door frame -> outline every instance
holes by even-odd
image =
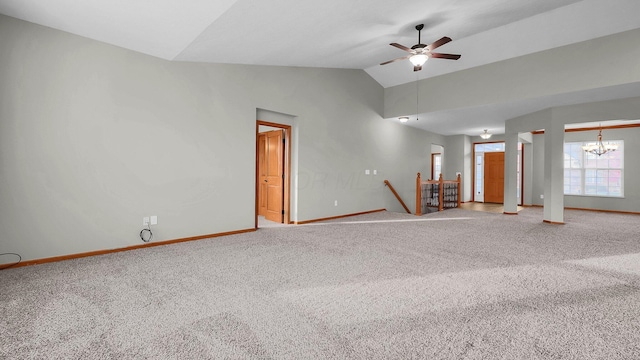
[[[496,143],[503,143],[506,141],[502,140],[500,141],[486,141],[476,142],[472,143],[472,157],[473,161],[472,172],[472,192],[471,202],[475,202],[475,171],[476,153],[475,148],[477,144]],[[520,201],[523,206],[524,204],[524,181],[525,163],[524,165],[525,158],[524,153],[525,155],[524,142],[522,145],[522,150],[520,162],[520,172],[521,176],[520,181]],[[484,161],[483,164],[484,167]]]
[[[471,202],[475,202],[475,185],[476,177],[475,179],[476,174],[475,170],[476,162],[476,153],[475,149],[477,144],[496,143],[504,143],[505,141],[503,140],[501,141],[496,141],[476,142],[472,143],[472,153],[473,165],[471,171],[472,169],[472,193]],[[484,167],[484,163],[483,161],[483,165]]]
[[[255,148],[256,152],[255,157],[255,217],[255,229],[258,229],[259,196],[259,134],[259,127],[262,125],[281,129],[285,130],[284,138],[284,159],[283,206],[284,215],[283,220],[283,224],[290,224],[290,201],[291,167],[291,135],[292,126],[265,121],[257,119],[256,121],[255,142]]]
[[[258,148],[258,160],[258,165],[257,169],[259,170],[258,179],[261,181],[264,175],[264,170],[263,168],[266,156],[265,152],[266,144],[266,136],[267,132],[257,134]],[[266,211],[266,207],[264,203],[264,188],[265,184],[263,182],[258,184],[259,189],[258,192],[259,196],[258,197],[258,216],[265,216]]]

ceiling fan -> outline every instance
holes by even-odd
[[[397,43],[391,43],[390,45],[410,53],[409,55],[392,60],[381,63],[380,65],[384,65],[401,60],[409,59],[414,66],[414,71],[419,71],[422,69],[422,65],[430,58],[439,58],[451,60],[457,60],[462,56],[452,54],[434,53],[431,51],[453,40],[448,37],[444,37],[429,45],[421,44],[421,31],[425,24],[420,24],[415,27],[418,32],[418,44],[414,45],[410,48]]]

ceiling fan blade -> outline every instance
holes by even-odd
[[[431,51],[451,41],[452,41],[452,39],[446,36],[427,46],[427,50]]]
[[[429,53],[428,56],[432,58],[439,58],[453,60],[458,60],[461,56],[462,55],[453,54],[433,53]]]
[[[397,43],[391,43],[390,45],[398,48],[405,51],[413,53],[413,50],[407,47]]]
[[[394,62],[407,59],[412,55],[408,55],[403,57],[398,58],[388,61],[382,63],[379,65],[385,65]]]
[[[416,71],[420,71],[422,68],[422,66],[418,65],[420,66],[414,66],[414,72]]]

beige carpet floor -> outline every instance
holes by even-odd
[[[0,359],[582,359],[640,359],[640,216],[572,211],[565,211],[566,225],[542,224],[542,209],[524,208],[517,216],[453,209],[420,217],[386,212],[317,224],[261,229],[257,232],[0,271]]]

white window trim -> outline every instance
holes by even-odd
[[[565,168],[563,169],[576,170],[580,170],[581,174],[581,187],[582,194],[570,194],[564,193],[564,183],[563,186],[563,192],[564,196],[594,197],[606,198],[615,199],[624,199],[624,168],[625,170],[624,161],[625,158],[624,153],[625,149],[623,140],[611,140],[607,142],[617,143],[621,144],[622,158],[622,166],[619,168],[584,168],[586,157],[585,153],[583,153],[581,161],[582,165],[580,168]],[[620,187],[620,195],[613,195],[591,194],[585,194],[586,189],[585,178],[585,174],[586,170],[618,170],[621,172]],[[568,142],[565,142],[565,144],[577,144],[581,146],[588,144],[593,142],[585,141],[572,141]]]

